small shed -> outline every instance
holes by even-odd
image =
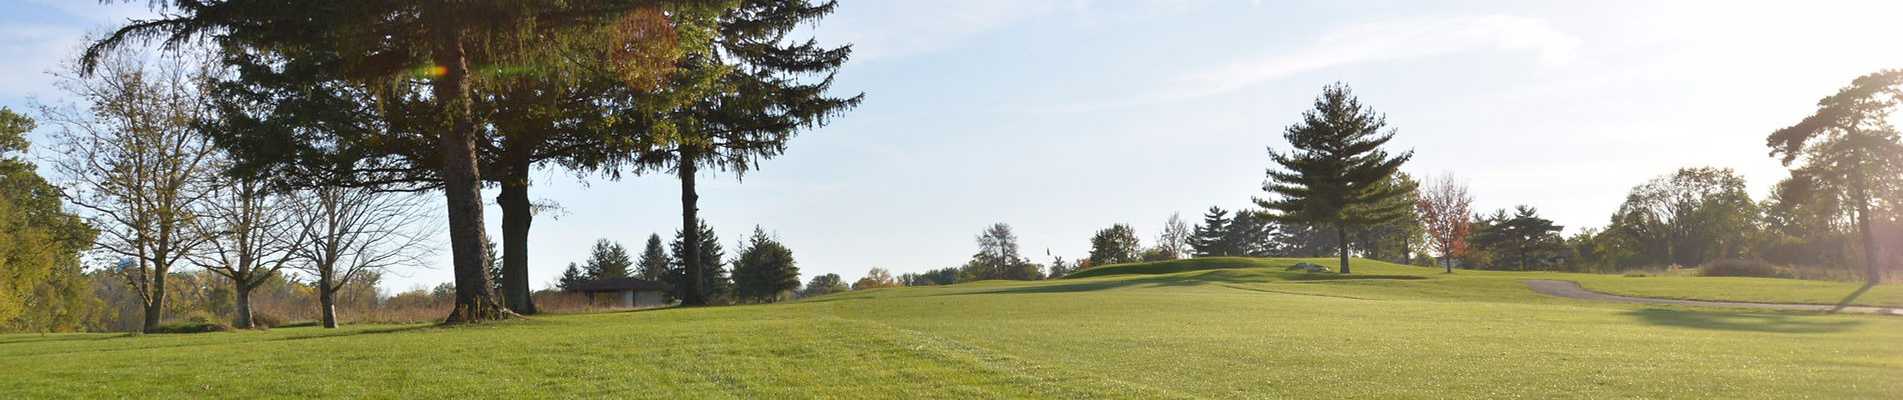
[[[674,287],[666,283],[628,277],[593,280],[575,285],[570,291],[586,293],[590,298],[603,293],[615,295],[614,307],[639,308],[658,307],[667,305],[664,294]]]

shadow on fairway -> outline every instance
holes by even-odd
[[[382,334],[402,332],[433,328],[439,327],[436,325],[430,325],[425,324],[412,326],[387,328],[370,329],[351,331],[327,331],[319,333],[307,335],[288,336],[283,338],[269,339],[271,341],[300,340],[373,334]]]
[[[1263,283],[1276,281],[1299,282],[1362,280],[1404,280],[1425,279],[1419,276],[1383,275],[1355,275],[1296,273],[1276,273],[1276,279],[1263,279],[1264,275],[1235,273],[1228,270],[1221,270],[1208,273],[1188,276],[1173,276],[1109,281],[1056,284],[1006,288],[959,293],[954,295],[1033,293],[1067,293],[1096,291],[1130,287],[1186,287],[1217,284]]]
[[[120,338],[135,337],[134,333],[101,333],[95,334],[75,333],[32,334],[20,334],[10,337],[0,337],[0,345],[29,343],[64,342],[71,341],[93,341]]]
[[[1850,320],[1824,320],[1817,316],[1794,313],[1752,312],[1692,311],[1659,309],[1641,309],[1623,313],[1655,325],[1683,327],[1703,329],[1775,333],[1830,333],[1841,332],[1860,325],[1864,321]]]

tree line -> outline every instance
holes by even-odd
[[[1746,191],[1746,181],[1731,168],[1686,167],[1635,186],[1604,227],[1582,229],[1570,235],[1530,204],[1486,213],[1473,210],[1474,199],[1465,182],[1449,173],[1432,177],[1423,183],[1400,171],[1413,152],[1390,153],[1382,148],[1396,135],[1382,114],[1361,103],[1345,84],[1328,85],[1299,122],[1283,131],[1289,151],[1268,150],[1273,165],[1262,188],[1270,197],[1254,199],[1256,208],[1210,208],[1199,225],[1188,226],[1175,214],[1166,221],[1153,246],[1146,247],[1131,226],[1118,223],[1092,235],[1089,258],[1036,264],[1021,256],[1008,224],[996,224],[978,236],[979,252],[964,266],[891,277],[881,268],[848,287],[835,276],[815,277],[802,292],[818,294],[868,287],[938,285],[985,279],[1051,279],[1091,266],[1197,257],[1338,257],[1340,273],[1351,273],[1350,256],[1407,264],[1436,265],[1451,273],[1457,268],[1613,272],[1649,268],[1710,266],[1719,263],[1757,263],[1757,275],[1868,281],[1865,290],[1881,281],[1903,254],[1903,144],[1889,118],[1903,103],[1903,70],[1887,70],[1860,77],[1835,94],[1820,100],[1815,114],[1767,136],[1767,146],[1791,171],[1765,199],[1753,199]]]
[[[698,237],[702,273],[699,285],[713,303],[769,303],[793,298],[800,287],[799,272],[791,250],[775,236],[756,226],[752,234],[738,243],[736,254],[728,260],[717,236],[711,228],[701,223]],[[570,263],[554,286],[565,291],[588,281],[619,278],[635,278],[666,283],[675,288],[666,295],[669,300],[684,299],[688,267],[684,234],[677,231],[673,242],[664,251],[659,234],[651,234],[637,260],[620,243],[601,238],[592,247],[589,258],[580,264]]]
[[[379,0],[324,4],[278,0],[152,1],[159,18],[135,20],[92,41],[61,76],[62,87],[86,104],[42,105],[43,118],[57,123],[60,182],[60,196],[92,230],[72,228],[55,255],[96,248],[113,255],[146,311],[146,330],[163,320],[166,279],[179,267],[207,265],[230,276],[239,291],[287,268],[324,264],[312,273],[320,287],[340,288],[367,270],[403,264],[416,256],[403,237],[415,230],[416,192],[441,193],[455,283],[450,323],[489,320],[536,312],[527,282],[527,234],[539,205],[528,201],[529,171],[550,167],[609,179],[663,172],[680,181],[683,223],[680,299],[686,306],[710,303],[706,267],[721,264],[716,256],[704,261],[695,180],[706,173],[729,172],[738,177],[785,151],[790,138],[858,105],[863,95],[832,95],[832,76],[851,54],[850,46],[827,46],[792,36],[832,12],[836,3],[800,0],[493,2]],[[495,201],[503,211],[500,265],[493,272],[480,192],[485,185],[501,188]],[[312,224],[284,224],[272,207],[295,202],[294,210],[323,210],[335,214]],[[302,225],[281,234],[250,234],[226,227],[199,229],[209,221],[274,228]],[[272,241],[307,243],[312,240],[336,243],[273,249]],[[160,44],[161,54],[140,51],[146,44]],[[205,217],[214,208],[233,217]],[[400,209],[403,217],[377,216]],[[347,230],[363,240],[340,238]]]

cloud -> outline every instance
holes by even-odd
[[[823,40],[836,40],[854,44],[854,61],[860,61],[908,56],[933,52],[956,45],[960,41],[1067,9],[1083,9],[1087,3],[1081,0],[939,0],[842,3],[838,13],[819,28],[818,37]]]
[[[56,27],[0,27],[0,54],[13,54],[12,59],[5,63],[0,63],[0,76],[13,77],[0,81],[0,98],[24,97],[28,95],[49,95],[54,90],[53,79],[47,72],[55,70],[70,53],[76,52],[84,34],[79,29]]]
[[[1346,25],[1323,36],[1313,44],[1291,51],[1262,55],[1187,73],[1164,81],[1160,88],[1125,100],[1076,104],[1044,111],[1051,112],[1078,112],[1177,102],[1228,93],[1301,73],[1357,64],[1427,57],[1459,53],[1495,50],[1532,53],[1540,65],[1554,65],[1569,62],[1582,42],[1578,37],[1559,31],[1544,20],[1510,15],[1459,15],[1436,17],[1414,17]]]

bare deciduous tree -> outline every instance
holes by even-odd
[[[253,327],[250,299],[252,290],[265,283],[294,260],[293,246],[306,242],[300,233],[307,233],[297,228],[292,211],[284,195],[267,191],[259,181],[237,180],[214,188],[208,200],[204,202],[195,226],[199,234],[208,238],[205,251],[192,256],[193,262],[233,281],[235,295],[233,325],[239,328]]]
[[[1166,222],[1157,239],[1157,248],[1163,252],[1167,257],[1173,259],[1186,257],[1189,253],[1189,245],[1194,233],[1187,223],[1182,220],[1179,213],[1173,213]]]
[[[193,122],[209,115],[211,111],[200,97],[210,64],[186,55],[171,59],[152,58],[137,50],[107,54],[92,74],[82,74],[76,63],[66,72],[55,74],[58,86],[85,104],[39,104],[42,114],[55,126],[53,168],[63,178],[62,188],[69,201],[85,213],[89,223],[101,229],[95,244],[100,252],[123,261],[115,267],[141,299],[145,330],[152,331],[161,323],[167,274],[207,239],[191,228],[196,214],[194,207],[206,197],[208,182],[217,175],[214,154],[206,136],[193,128]]]
[[[299,197],[297,216],[301,236],[308,238],[308,242],[294,249],[293,254],[302,261],[296,266],[316,278],[323,325],[327,328],[336,328],[335,295],[354,279],[400,266],[421,264],[433,251],[424,232],[431,231],[433,219],[425,212],[423,197],[411,194],[378,192],[363,188],[322,187],[311,190]]]

